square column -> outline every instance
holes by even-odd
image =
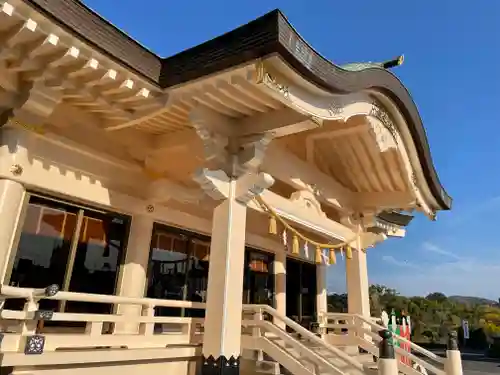
[[[352,258],[346,260],[346,273],[347,281],[348,303],[348,312],[354,314],[359,314],[369,318],[370,316],[369,285],[368,276],[366,252],[360,249],[352,249]]]
[[[241,349],[241,331],[244,264],[246,220],[247,209],[246,205],[235,199],[236,193],[237,181],[233,180],[229,182],[228,197],[214,209],[213,218],[207,296],[205,326],[203,345],[203,365],[202,374],[213,374],[215,370],[217,374],[239,374],[239,364]]]
[[[208,195],[221,202],[214,210],[213,215],[207,295],[204,339],[203,344],[203,358],[202,375],[239,375],[239,371],[241,351],[241,330],[246,224],[247,205],[251,199],[260,193],[274,182],[271,176],[264,173],[255,174],[246,173],[236,178],[230,177],[222,170],[211,171],[207,169],[198,171],[194,178]]]
[[[22,225],[22,216],[23,208],[26,196],[26,191],[24,187],[21,183],[15,181],[4,179],[0,179],[0,272],[1,280],[4,284],[9,282],[5,278],[10,261],[13,256],[12,252],[15,242],[18,227]]]
[[[275,304],[275,308],[280,315],[286,316],[286,261],[287,255],[285,250],[276,253],[275,256],[273,268],[274,274]],[[275,319],[273,323],[285,330],[286,324],[282,321],[278,319]]]
[[[324,317],[327,312],[328,308],[327,297],[327,266],[324,264],[317,264],[316,267],[316,290],[317,288],[316,302],[317,320],[320,324],[324,323]]]
[[[149,256],[153,224],[152,218],[144,215],[136,215],[132,219],[125,257],[125,261],[121,268],[118,281],[117,290],[117,295],[122,296],[143,298],[145,293],[147,278]],[[117,310],[117,314],[134,317],[141,316],[142,311],[142,307],[137,305],[118,305]],[[131,322],[125,323],[117,323],[115,326],[115,333],[128,334],[134,334],[138,333],[139,324]]]

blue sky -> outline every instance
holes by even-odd
[[[462,1],[458,0],[382,1],[365,0],[351,1],[318,0],[314,1],[283,0],[225,1],[220,0],[204,1],[124,0],[117,1],[85,0],[87,4],[150,49],[162,56],[168,56],[217,36],[276,8],[280,8],[303,36],[321,53],[336,63],[383,60],[405,53],[405,64],[395,71],[409,89],[418,105],[427,130],[435,164],[444,185],[454,199],[454,211],[439,214],[437,223],[418,217],[409,228],[406,238],[389,241],[368,251],[370,281],[394,287],[404,294],[413,295],[439,291],[449,294],[477,295],[497,299],[500,295],[500,248],[497,232],[500,221],[496,214],[500,209],[500,178],[495,169],[500,163],[500,134],[499,130],[500,80],[498,38],[500,34],[500,2],[491,0]],[[345,267],[340,264],[329,269],[329,286],[331,291],[342,291],[345,287]]]

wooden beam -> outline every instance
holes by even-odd
[[[130,120],[124,122],[117,125],[114,125],[104,128],[108,132],[120,130],[136,126],[145,121],[152,119],[161,114],[168,108],[162,107],[157,110],[152,110],[154,111],[148,110],[143,112],[134,113]],[[169,100],[165,99],[165,103]],[[164,105],[167,106],[167,104]]]
[[[356,207],[360,210],[373,209],[406,208],[413,207],[416,203],[413,195],[409,192],[366,192],[362,193],[355,193]]]
[[[225,136],[240,138],[272,132],[274,138],[277,138],[321,127],[321,123],[301,114],[291,109],[284,109],[266,113],[262,113],[254,116],[236,120],[226,117],[204,107],[200,107],[192,112],[190,116],[191,122],[195,124],[201,124],[219,134]],[[156,154],[169,151],[190,148],[198,139],[196,133],[190,129],[174,133],[163,135],[156,138],[153,153]]]
[[[274,177],[300,190],[313,188],[317,189],[323,199],[332,206],[342,211],[347,210],[353,206],[353,193],[331,177],[318,170],[315,166],[308,163],[274,143],[270,145],[267,151],[263,162],[262,169],[270,174]]]
[[[153,149],[151,153],[152,155],[157,154],[164,152],[171,151],[176,151],[186,149],[190,147],[195,143],[200,141],[194,129],[188,129],[169,134],[165,134],[155,137],[152,145]]]
[[[309,209],[301,206],[279,195],[266,189],[261,195],[263,199],[279,213],[285,219],[310,231],[319,233],[339,240],[339,242],[346,240],[351,240],[355,234],[351,229],[325,216],[321,216],[313,209]],[[262,212],[261,207],[252,200],[247,207]]]
[[[321,127],[321,121],[313,121],[310,116],[305,116],[290,108],[260,114],[240,120],[237,125],[237,134],[240,136],[245,136],[259,134],[268,132],[272,132],[276,138],[309,130],[315,129]]]
[[[402,208],[411,207],[414,203],[414,197],[408,192],[372,192],[362,193],[354,192],[348,189],[332,177],[320,171],[313,165],[304,161],[295,155],[276,144],[271,144],[266,153],[262,167],[263,170],[269,173],[275,178],[284,182],[297,189],[309,189],[314,188],[319,194],[318,198],[323,202],[343,212],[362,211],[367,209]]]

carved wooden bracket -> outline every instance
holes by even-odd
[[[256,195],[260,195],[264,190],[270,187],[274,183],[274,179],[269,174],[263,173],[256,174],[248,173],[241,176],[233,181],[224,171],[220,170],[211,171],[205,168],[198,170],[193,179],[198,182],[205,193],[216,200],[222,200],[230,198],[232,194],[232,189],[235,189],[233,198],[241,203],[248,204]],[[235,182],[236,188],[230,185]]]
[[[205,159],[208,164],[215,169],[219,169],[232,179],[234,179],[249,173],[258,173],[259,168],[263,161],[266,149],[273,138],[272,133],[265,133],[254,135],[239,136],[235,130],[238,126],[232,120],[204,107],[196,107],[190,114],[190,121],[200,139],[202,140],[204,147]]]
[[[61,93],[50,89],[39,83],[31,84],[24,84],[19,93],[13,94],[6,94],[8,97],[2,99],[3,108],[0,108],[0,127],[4,126],[11,122],[15,126],[24,128],[28,130],[35,130],[42,133],[42,127],[44,122],[52,113],[56,107],[61,102],[62,98]]]
[[[291,196],[289,200],[295,203],[300,207],[304,209],[312,211],[313,213],[322,217],[327,217],[325,213],[322,210],[321,205],[316,196],[312,191],[306,190],[295,191]]]

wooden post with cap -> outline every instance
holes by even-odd
[[[398,365],[397,361],[395,357],[395,353],[394,346],[392,340],[392,333],[386,329],[379,331],[379,335],[382,339],[379,344],[379,359],[377,363],[378,365],[378,375],[398,375]]]
[[[448,335],[448,339],[446,355],[445,370],[446,375],[463,375],[463,369],[462,365],[461,354],[459,350],[458,341],[458,336],[456,331],[451,331]]]

